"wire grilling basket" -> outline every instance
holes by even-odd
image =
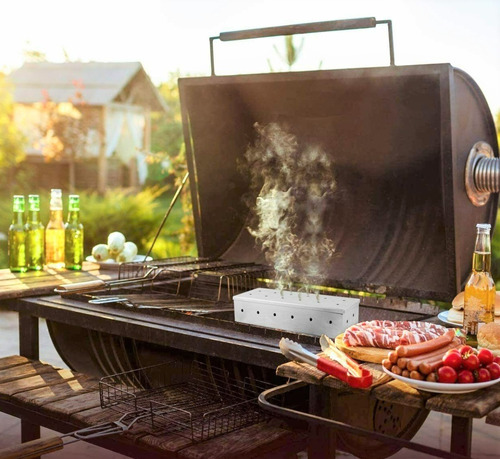
[[[178,361],[172,361],[167,363],[125,372],[102,378],[99,384],[101,403],[102,408],[111,408],[121,413],[134,412],[139,418],[137,422],[147,424],[155,434],[175,433],[196,442],[206,440],[265,420],[269,417],[259,408],[256,401],[259,393],[268,388],[268,384],[247,378],[242,381],[232,378],[227,371],[195,361],[189,364]]]

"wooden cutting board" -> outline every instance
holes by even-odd
[[[364,347],[358,346],[348,347],[344,345],[342,338],[343,338],[343,334],[339,334],[335,339],[335,346],[346,354],[354,359],[369,362],[377,363],[381,363],[383,359],[387,359],[388,353],[392,350],[372,347]]]

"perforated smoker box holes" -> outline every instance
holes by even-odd
[[[235,308],[235,320],[242,323],[255,325],[264,327],[314,335],[326,334],[331,337],[335,337],[349,327],[359,321],[359,299],[340,297],[320,294],[319,298],[314,294],[310,294],[286,291],[259,288],[233,296]]]

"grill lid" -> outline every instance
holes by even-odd
[[[255,204],[259,190],[252,190],[250,177],[266,174],[253,163],[251,169],[245,158],[246,149],[260,141],[255,123],[264,126],[275,123],[293,136],[297,143],[297,159],[314,147],[323,152],[331,163],[332,177],[336,184],[334,192],[325,195],[320,232],[335,244],[334,256],[318,257],[324,272],[321,284],[412,298],[450,300],[461,288],[470,270],[475,234],[475,222],[495,222],[498,196],[492,195],[484,206],[476,207],[467,197],[464,182],[466,160],[473,145],[481,140],[490,144],[498,157],[498,150],[493,119],[481,91],[467,74],[446,64],[415,66],[180,79],[179,83],[198,246],[201,257],[217,257],[244,262],[265,262],[264,250],[246,228],[252,224],[252,212],[247,203]],[[308,233],[301,226],[307,223],[299,218],[295,223],[299,244]],[[304,196],[299,192],[293,195],[298,204]]]

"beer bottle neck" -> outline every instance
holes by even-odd
[[[68,213],[68,223],[78,223],[79,221],[79,210],[70,210]]]
[[[38,223],[39,221],[39,216],[40,212],[37,210],[31,210],[28,212],[28,216],[27,221],[30,223]]]
[[[477,235],[475,247],[473,257],[473,270],[477,272],[490,272],[491,268],[491,246],[489,232],[483,232],[479,231]]]
[[[19,225],[21,225],[21,227],[24,223],[24,212],[20,211],[15,211],[13,214],[12,224]]]
[[[50,221],[62,221],[63,219],[63,210],[61,209],[50,209]]]

